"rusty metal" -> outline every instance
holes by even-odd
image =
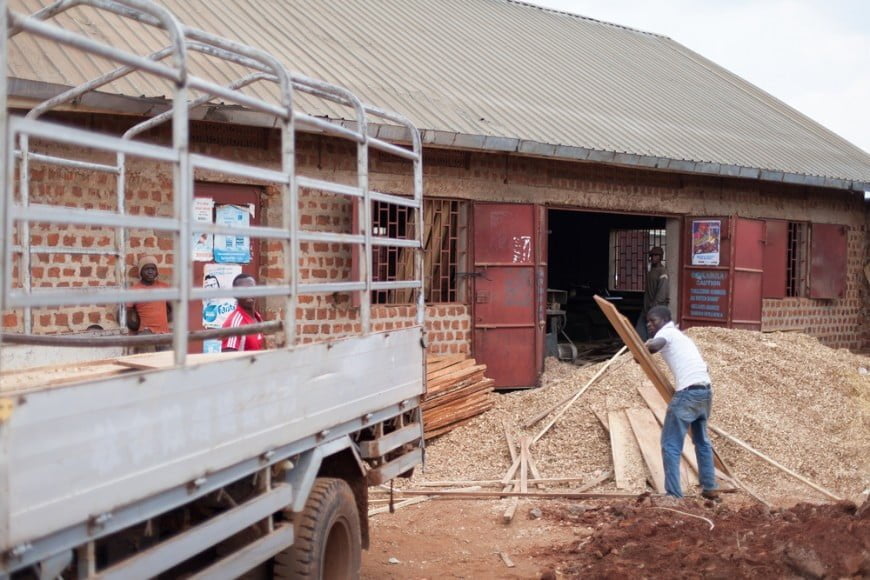
[[[474,268],[483,275],[474,278],[473,307],[474,326],[473,341],[475,358],[488,367],[487,376],[495,380],[495,388],[522,388],[536,386],[540,360],[543,356],[543,324],[539,324],[539,300],[546,300],[545,285],[539,293],[538,270],[546,267],[537,263],[541,256],[536,243],[540,239],[536,232],[537,214],[533,205],[493,204],[474,204]]]
[[[733,254],[731,282],[733,286],[731,296],[731,307],[729,319],[729,327],[756,330],[761,330],[762,306],[762,288],[764,253],[764,221],[744,218],[734,218],[733,225],[732,250]]]
[[[847,227],[843,225],[814,223],[811,227],[810,272],[810,298],[825,299],[835,299],[844,297],[846,283],[847,261]]]

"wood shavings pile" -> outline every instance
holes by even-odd
[[[711,423],[814,482],[842,496],[859,501],[870,488],[870,357],[825,347],[814,338],[800,333],[770,333],[703,327],[688,330],[708,364],[715,389]],[[497,395],[494,409],[428,445],[425,472],[418,470],[413,481],[500,479],[511,464],[502,426],[506,424],[517,442],[524,436],[535,437],[553,417],[553,413],[527,430],[521,426],[529,419],[579,390],[605,363],[582,367],[548,358],[541,388]],[[580,398],[531,449],[542,477],[589,477],[611,468],[610,442],[594,412],[646,406],[635,388],[648,380],[629,354],[624,354]],[[824,501],[825,496],[711,432],[714,447],[749,488],[771,502]],[[667,376],[673,380],[659,355],[653,357]],[[612,483],[600,489],[612,489]]]

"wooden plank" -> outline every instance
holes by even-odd
[[[588,388],[594,384],[619,357],[626,350],[624,346],[616,353],[610,359],[582,388],[577,391],[559,412],[534,439],[533,442],[537,442],[573,404]],[[528,422],[525,426],[527,428],[531,426]],[[538,421],[536,421],[532,425]]]
[[[646,403],[660,424],[663,425],[667,409],[667,405],[662,399],[660,395],[650,384],[645,383],[637,387],[639,393]],[[684,441],[682,461],[692,468],[693,474],[691,481],[694,484],[698,485],[698,467],[695,446],[689,433]],[[717,477],[733,485],[733,480],[716,467],[714,467]]]
[[[635,330],[634,325],[630,323],[626,317],[620,313],[612,303],[596,295],[594,299],[622,340],[632,353],[653,384],[660,392],[664,400],[669,401],[674,391],[668,380],[655,363],[640,337]]]
[[[503,514],[503,522],[507,524],[511,522],[515,514],[518,507],[519,499],[518,497],[511,497],[508,506]]]
[[[502,487],[501,479],[497,480],[452,480],[432,481],[418,482],[415,487],[442,487],[475,485],[493,487]],[[585,477],[540,478],[535,477],[528,480],[528,484],[561,484],[583,482],[587,481]],[[613,476],[610,472],[605,472],[605,480]]]
[[[152,369],[163,369],[175,367],[174,351],[162,351],[164,352],[146,353],[126,356],[115,359],[117,364],[132,368],[145,370]],[[209,353],[194,353],[187,356],[186,366],[189,366],[246,356],[251,356],[264,351],[231,351],[233,352]]]
[[[472,383],[450,390],[441,391],[434,396],[427,396],[422,405],[423,409],[432,408],[447,404],[456,400],[467,398],[481,391],[493,391],[494,379],[484,379],[479,381]]]
[[[505,552],[499,551],[498,554],[499,556],[502,560],[505,565],[509,568],[511,568],[515,567],[515,564],[511,559]]]
[[[542,479],[535,460],[531,452],[529,452],[528,463],[531,476],[528,483],[530,483],[539,489],[543,489],[545,487],[544,484],[538,481],[532,481]]]
[[[70,365],[54,367],[45,367],[27,372],[14,371],[8,375],[0,375],[0,392],[12,394],[29,390],[60,386],[67,384],[85,380],[95,380],[114,376],[133,371],[130,367],[112,362],[102,362],[98,364],[92,364]]]
[[[621,410],[608,412],[608,421],[614,470],[614,476],[617,488],[638,492],[642,491],[645,486],[642,465],[643,461],[640,450],[633,435],[625,413]]]
[[[650,475],[655,490],[659,493],[665,493],[664,471],[660,440],[661,436],[661,430],[652,412],[647,409],[637,409],[631,408],[625,410],[626,415],[640,449]]]
[[[427,375],[462,361],[470,357],[464,354],[454,354],[456,355],[438,356],[430,355],[427,359]]]
[[[509,450],[509,454],[511,458],[511,462],[516,461],[517,453],[513,437],[508,429],[507,422],[503,420],[502,422],[503,430],[507,446]]]
[[[481,379],[486,369],[486,365],[479,365],[473,366],[467,365],[463,362],[437,372],[452,371],[435,379],[427,379],[427,387],[430,393],[434,393],[443,390],[451,388],[462,381],[471,380],[475,381]],[[469,363],[475,362],[470,359]],[[453,369],[462,366],[461,368]]]
[[[433,427],[446,424],[482,414],[494,406],[494,402],[488,398],[481,401],[474,401],[445,409],[435,409],[424,413],[424,425],[428,425]]]
[[[613,304],[596,295],[594,299],[620,337],[629,349],[665,402],[669,402],[673,396],[674,390],[671,384],[655,363],[645,345],[627,318],[619,312]],[[714,450],[714,459],[718,468],[726,475],[730,475],[727,469]]]
[[[528,491],[528,471],[529,449],[529,437],[524,437],[521,441],[521,448],[520,455],[521,459],[520,474],[520,491],[524,493]]]
[[[434,499],[458,498],[463,499],[492,499],[506,496],[510,497],[548,499],[614,499],[637,498],[638,493],[624,493],[618,492],[600,493],[578,492],[529,492],[525,493],[514,491],[468,491],[446,490],[402,490],[396,489],[395,493],[409,496],[424,495],[430,495]]]
[[[782,465],[768,456],[753,448],[749,445],[736,437],[711,424],[709,428],[719,435],[729,440],[763,460],[796,479],[802,482],[833,500],[842,502],[843,498]]]
[[[472,358],[468,358],[449,366],[427,374],[427,382],[430,382],[436,379],[440,379],[452,375],[456,374],[458,375],[461,370],[466,368],[476,366],[476,361]]]

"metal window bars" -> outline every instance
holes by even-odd
[[[644,292],[646,288],[646,276],[648,269],[648,251],[655,246],[665,247],[666,229],[615,229],[610,231],[610,256],[609,290]]]
[[[22,308],[25,312],[25,332],[29,331],[31,308],[134,302],[146,296],[148,301],[172,300],[175,315],[173,343],[176,364],[184,364],[187,353],[189,300],[228,297],[283,297],[285,346],[296,344],[298,295],[360,291],[360,326],[363,333],[371,332],[371,293],[402,288],[417,294],[416,323],[422,325],[424,312],[422,247],[419,227],[413,240],[372,236],[371,202],[387,203],[413,210],[416,223],[422,223],[422,145],[417,129],[405,117],[364,103],[342,87],[290,72],[279,60],[264,51],[181,24],[169,11],[147,0],[60,0],[29,16],[7,10],[9,0],[0,0],[1,25],[6,32],[0,40],[0,65],[7,69],[9,39],[23,32],[106,59],[120,65],[35,106],[24,116],[8,114],[8,79],[3,74],[0,129],[6,140],[0,177],[5,189],[0,209],[2,263],[0,289],[0,310]],[[170,288],[142,290],[105,287],[55,290],[33,289],[29,274],[31,253],[46,249],[30,245],[30,224],[34,222],[115,228],[116,279],[123,285],[127,230],[148,228],[172,233],[176,257]],[[190,111],[217,98],[275,118],[280,134],[280,168],[274,169],[189,152]],[[172,82],[172,94],[167,110],[135,125],[119,137],[62,126],[39,117],[132,73],[144,73]],[[205,233],[243,236],[281,241],[286,284],[240,289],[193,289],[191,235]],[[197,168],[280,186],[282,225],[240,227],[194,222],[191,218],[194,176]],[[30,203],[29,163],[35,162],[104,173],[115,176],[115,211]],[[97,41],[45,22],[79,5],[110,13],[164,33],[166,46],[145,56]],[[296,131],[313,131],[356,143],[357,181],[349,185],[297,175],[294,158]],[[125,206],[126,168],[129,156],[172,164],[173,204],[171,217],[128,215]],[[300,186],[361,199],[361,231],[345,234],[300,229],[299,190]],[[299,279],[300,242],[334,242],[364,247],[358,281],[304,282]],[[413,166],[413,195],[406,197],[369,190],[369,147],[408,161]],[[371,251],[377,246],[415,249],[413,276],[409,280],[373,281]],[[43,142],[90,148],[116,154],[114,165],[31,151],[33,138]],[[294,107],[297,92],[335,103],[353,112],[349,120],[332,120],[303,113]],[[190,55],[197,53],[225,64],[225,69],[246,71],[231,82],[222,85],[193,73]],[[134,139],[152,128],[171,121],[171,145],[157,145]],[[370,121],[387,126],[398,126],[411,148],[373,136]],[[277,91],[277,103],[241,91],[255,83],[271,83]],[[13,286],[13,252],[20,252],[21,289]],[[76,248],[52,247],[51,252],[82,251]],[[18,165],[18,200],[15,195],[16,161]],[[19,245],[13,244],[17,224]],[[194,90],[201,96],[189,98]]]

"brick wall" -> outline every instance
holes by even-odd
[[[569,207],[601,211],[643,213],[672,217],[687,215],[729,215],[846,224],[849,228],[848,284],[845,299],[832,301],[802,299],[764,300],[763,321],[765,329],[802,327],[833,347],[868,348],[868,288],[861,269],[869,257],[867,208],[856,194],[797,186],[609,167],[591,164],[458,151],[427,150],[424,157],[424,188],[427,196],[490,201],[526,203],[530,200],[553,207]],[[35,198],[57,199],[77,207],[114,207],[110,178],[104,175],[90,177],[77,170],[33,168]],[[354,333],[359,317],[347,294],[301,297],[299,305],[300,340],[307,342]],[[354,146],[318,136],[300,136],[297,142],[297,165],[302,174],[347,183],[356,182]],[[206,123],[197,129],[192,150],[230,159],[260,162],[277,169],[277,134],[263,129],[244,138],[222,129],[221,135],[212,135]],[[57,285],[115,284],[112,256],[95,256],[34,257],[34,283]],[[130,213],[141,215],[170,215],[171,182],[168,167],[142,161],[131,163],[126,197]],[[432,305],[427,310],[431,352],[468,352],[470,348],[470,308],[465,305]],[[352,205],[347,199],[314,191],[301,191],[302,228],[317,226],[332,231],[350,232]],[[350,277],[351,248],[341,244],[306,244],[299,258],[305,280],[341,280]],[[34,318],[37,332],[63,332],[82,329],[95,322],[110,328],[117,322],[113,308],[80,313],[80,309],[41,312]],[[173,263],[171,238],[158,232],[138,230],[128,240],[126,266],[128,281],[135,279],[135,259],[141,253],[152,250],[162,258],[162,276],[169,277]],[[395,193],[412,191],[410,165],[372,152],[370,186],[376,190]],[[103,244],[114,234],[52,226],[34,231],[46,245],[60,244],[65,237],[72,245]],[[283,275],[283,258],[279,242],[262,242],[261,282],[278,281]],[[277,226],[281,223],[281,195],[278,187],[265,186],[263,196],[264,225]],[[374,307],[373,316],[381,329],[403,317],[402,307]],[[270,298],[265,305],[270,318],[282,316],[282,301]],[[199,171],[198,180],[247,182]],[[9,327],[20,328],[20,313],[4,313],[3,320]]]
[[[438,304],[427,307],[426,314],[426,328],[430,354],[470,354],[471,336],[471,320],[470,309],[467,305],[455,304]]]
[[[847,241],[848,253],[848,271],[844,298],[837,300],[820,300],[805,298],[764,299],[762,325],[764,331],[789,330],[799,330],[817,337],[824,344],[858,350],[867,347],[867,281],[863,272],[863,265],[866,259],[866,247],[867,231],[865,226],[849,229]]]

